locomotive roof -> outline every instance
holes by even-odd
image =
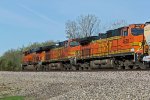
[[[42,47],[42,51],[47,51],[51,49],[56,47],[56,45],[49,45],[51,46],[46,46]]]
[[[150,24],[150,22],[146,22],[145,24],[148,25],[146,24]]]
[[[40,47],[35,48],[31,49],[28,50],[23,52],[24,53],[29,54],[37,52],[46,51],[50,50],[51,49],[64,46],[64,45],[66,41],[61,42],[57,43],[60,45],[56,46],[58,45],[53,45]]]
[[[99,39],[102,39],[107,38],[107,34],[105,33],[99,33]]]
[[[94,40],[98,40],[99,38],[99,36],[91,36],[89,37],[81,38],[77,41],[79,41],[81,45],[84,45],[89,43]]]
[[[68,43],[68,40],[64,41],[57,43],[60,45],[57,47],[63,47],[64,46],[67,41]]]
[[[29,53],[40,52],[42,49],[42,47],[38,47],[36,48],[31,49],[30,48]]]

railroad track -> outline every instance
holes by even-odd
[[[112,71],[150,71],[150,68],[146,69],[118,69],[120,70],[116,69],[100,69],[86,70],[57,70],[43,71],[28,71],[30,70],[27,71],[25,70],[21,72],[96,72],[107,71],[105,72],[109,71],[107,72]]]

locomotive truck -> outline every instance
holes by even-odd
[[[67,40],[57,43],[57,45],[53,45],[35,48],[24,52],[23,55],[24,53],[22,64],[22,70],[46,71],[55,70],[88,70],[105,68],[124,69],[145,69],[150,67],[149,64],[150,58],[149,54],[150,36],[150,25],[148,22],[145,24],[133,24],[116,29],[107,31],[106,33],[102,33],[97,36],[92,36],[83,38],[71,39]]]

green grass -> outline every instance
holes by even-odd
[[[0,98],[0,100],[24,100],[24,97],[22,96],[12,96],[8,97]]]

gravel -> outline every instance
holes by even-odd
[[[121,99],[126,100],[132,99],[137,100],[149,100],[150,98],[150,72],[148,71],[100,71],[98,72],[0,72],[0,99],[1,97],[10,96],[25,96],[26,99],[41,100],[117,100]]]

